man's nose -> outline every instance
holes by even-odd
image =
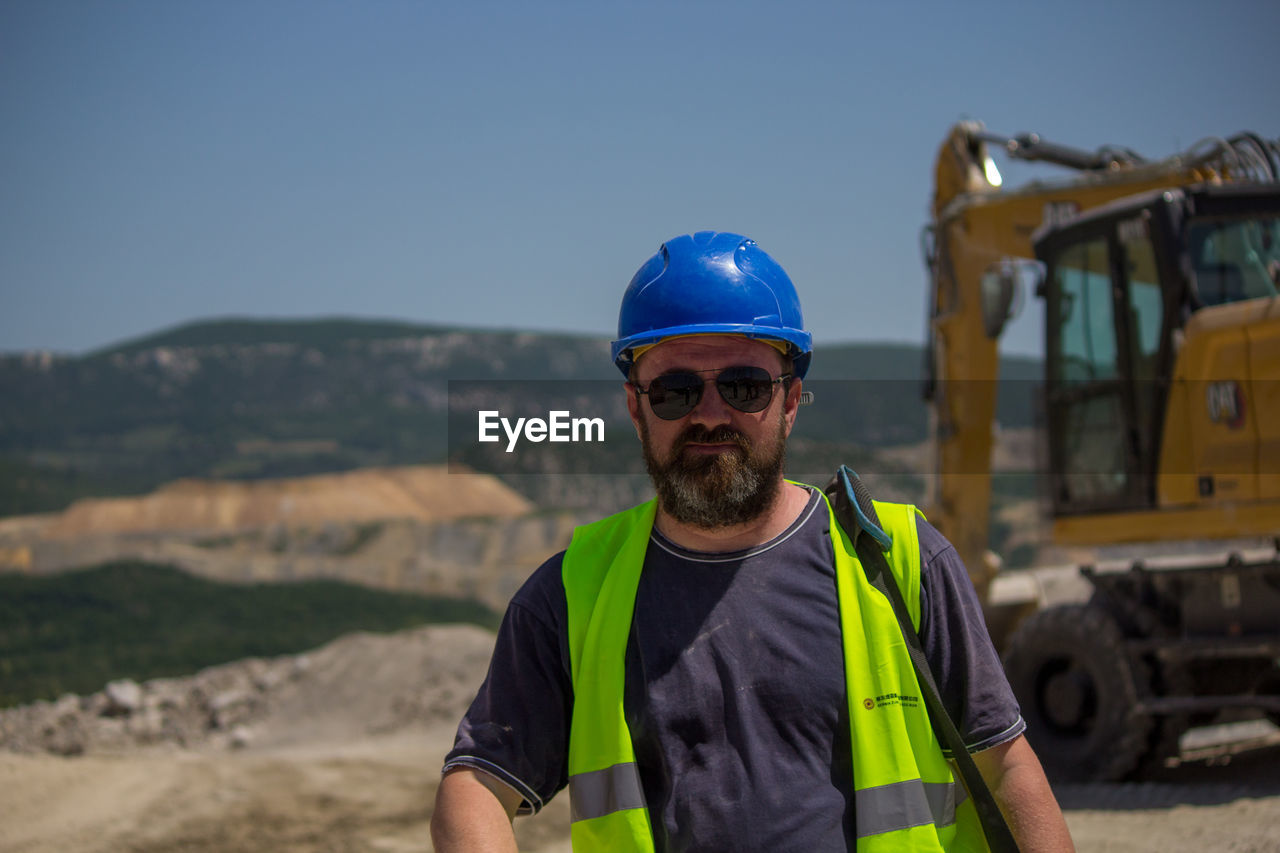
[[[718,389],[714,378],[707,378],[699,401],[689,416],[692,421],[708,427],[713,427],[729,423],[732,417],[732,409],[724,400]]]

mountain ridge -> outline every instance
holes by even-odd
[[[59,509],[78,497],[139,494],[181,477],[256,479],[455,460],[497,474],[630,472],[617,459],[635,460],[634,435],[622,412],[608,448],[584,448],[575,470],[552,458],[523,469],[484,467],[512,460],[459,446],[457,426],[447,416],[460,388],[472,391],[490,407],[532,408],[545,414],[552,389],[570,399],[618,408],[619,380],[604,337],[343,318],[261,319],[229,317],[182,324],[80,356],[31,353],[0,355],[0,516]],[[861,448],[916,443],[927,436],[927,416],[920,392],[924,361],[921,347],[903,343],[819,345],[806,386],[817,393],[818,404],[805,410],[795,433],[797,448],[822,446],[823,458],[856,458]],[[1015,393],[1000,403],[1003,425],[1024,426],[1032,421],[1032,404]],[[1001,366],[1019,389],[1040,372],[1036,360],[1010,357]],[[526,483],[524,494],[540,503],[541,495]]]

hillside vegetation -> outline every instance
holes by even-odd
[[[498,615],[477,602],[381,591],[344,583],[317,580],[284,584],[231,585],[204,580],[166,566],[135,562],[118,562],[80,571],[41,576],[0,573],[0,707],[56,698],[65,693],[91,693],[115,678],[145,679],[187,674],[208,666],[251,656],[270,656],[305,651],[354,630],[387,632],[434,623],[462,621],[496,629]]]
[[[77,497],[137,494],[182,477],[250,479],[304,475],[366,467],[436,463],[449,459],[509,478],[515,488],[539,504],[564,501],[564,489],[550,491],[525,474],[614,474],[639,472],[634,434],[620,404],[618,375],[608,359],[608,340],[583,336],[451,328],[391,322],[330,320],[224,320],[194,323],[79,357],[34,353],[0,355],[0,516],[58,510]],[[926,410],[919,394],[923,357],[917,346],[848,344],[818,347],[807,385],[819,401],[804,411],[794,435],[798,452],[837,459],[872,458],[864,449],[919,442],[927,436]],[[543,444],[537,453],[508,454],[499,446],[476,444],[475,407],[542,416],[555,404],[579,414],[606,413],[607,437],[601,446]],[[1025,359],[1005,360],[1000,419],[1005,426],[1024,426],[1031,422],[1030,391],[1038,363]]]

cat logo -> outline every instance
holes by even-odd
[[[1048,202],[1043,205],[1041,227],[1055,227],[1067,223],[1076,217],[1080,211],[1080,205],[1073,201],[1061,201],[1057,202]]]
[[[1206,401],[1209,418],[1213,423],[1224,423],[1229,429],[1237,429],[1243,426],[1245,419],[1245,400],[1242,390],[1236,381],[1220,381],[1208,383],[1206,393]]]

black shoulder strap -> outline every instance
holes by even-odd
[[[842,465],[824,491],[830,500],[837,519],[854,544],[857,555],[871,584],[889,599],[896,615],[909,652],[934,729],[949,751],[958,768],[967,791],[973,799],[989,846],[996,853],[1016,853],[1018,846],[990,790],[969,753],[955,724],[947,712],[897,582],[886,561],[883,543],[889,539],[881,528],[869,491],[853,471]]]

